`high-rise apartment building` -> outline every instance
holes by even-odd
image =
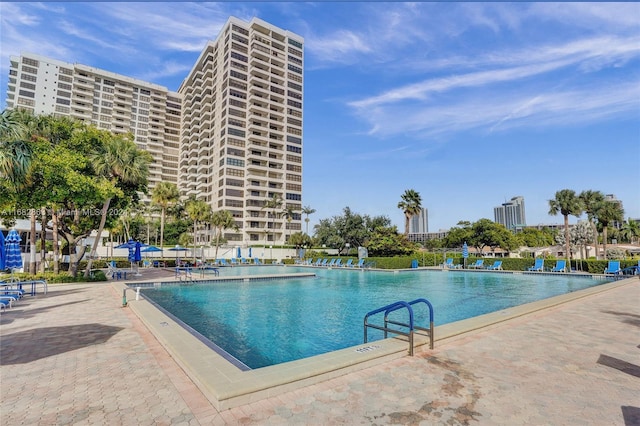
[[[502,224],[509,230],[514,231],[521,229],[526,225],[525,209],[524,198],[520,196],[516,196],[509,201],[504,203],[500,206],[494,208],[494,222]]]
[[[256,18],[248,22],[230,17],[215,41],[208,42],[192,69],[176,93],[164,87],[80,64],[71,64],[31,54],[12,57],[7,95],[7,108],[25,108],[37,114],[50,114],[72,117],[116,133],[134,133],[136,145],[152,154],[154,162],[150,165],[149,188],[161,181],[175,182],[184,197],[192,196],[210,203],[214,211],[230,210],[240,231],[228,231],[224,237],[231,242],[247,244],[263,242],[267,244],[284,243],[292,233],[301,231],[303,124],[303,38]],[[267,203],[275,198],[281,202],[276,208],[267,207]],[[288,209],[292,214],[282,215]]]
[[[179,172],[179,187],[183,195],[205,200],[212,205],[213,210],[230,210],[239,228],[238,232],[228,231],[225,236],[227,240],[249,244],[263,241],[268,244],[285,242],[290,234],[301,230],[302,188],[303,41],[301,37],[256,18],[248,23],[231,17],[216,39],[208,43],[178,91],[183,99],[183,110]],[[267,208],[265,204],[276,197],[282,204],[276,208]],[[293,213],[290,218],[282,214],[288,207]]]
[[[149,167],[149,187],[153,188],[159,181],[177,182],[177,172],[181,107],[181,96],[161,86],[84,65],[67,63],[30,53],[24,53],[18,57],[11,55],[7,96],[7,109],[22,108],[37,114],[50,114],[74,118],[102,129],[122,134],[130,132],[134,135],[136,145],[152,154],[153,160]]]
[[[426,208],[422,208],[420,214],[412,216],[409,223],[409,233],[414,234],[425,234],[429,232],[428,227],[428,211]]]

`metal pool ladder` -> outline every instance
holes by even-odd
[[[430,339],[430,349],[434,349],[434,323],[433,306],[429,301],[423,298],[419,298],[410,302],[398,301],[367,313],[364,318],[364,343],[368,343],[368,328],[372,328],[384,331],[384,338],[387,338],[389,332],[408,337],[409,343],[409,355],[414,356],[414,334],[416,330],[426,332]],[[429,310],[429,327],[422,327],[414,324],[414,316],[413,305],[418,303],[422,303],[426,304]],[[389,319],[388,316],[390,313],[402,309],[406,309],[409,319],[408,323],[399,322]],[[384,312],[384,325],[369,324],[368,320],[370,316],[381,313]],[[409,330],[405,332],[401,329],[390,328],[390,325],[399,326]]]

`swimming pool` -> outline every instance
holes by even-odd
[[[427,298],[434,306],[436,326],[601,284],[608,280],[574,275],[522,274],[452,271],[409,271],[387,272],[334,269],[313,269],[318,278],[297,278],[244,282],[240,281],[220,282],[182,286],[165,286],[142,289],[144,296],[159,305],[247,366],[253,369],[308,357],[360,344],[363,339],[363,318],[369,311],[400,300],[410,301],[419,298]],[[311,268],[264,266],[226,268],[221,271],[221,276],[244,276],[262,274],[309,272]],[[417,321],[425,325],[426,312],[416,311]],[[373,331],[369,335],[370,342],[382,338],[382,333]]]

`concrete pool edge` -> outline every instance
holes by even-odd
[[[408,343],[400,339],[390,339],[372,342],[300,360],[249,371],[241,371],[178,324],[158,310],[148,300],[131,300],[128,305],[214,406],[221,411],[324,381],[408,355]],[[632,283],[632,278],[601,285],[465,320],[436,327],[436,342],[441,342],[483,329],[528,314],[557,306],[575,300]],[[113,287],[119,292],[129,287],[123,282],[112,282]],[[416,335],[416,346],[425,344],[427,339]],[[427,347],[422,346],[416,350],[428,351]],[[139,283],[130,283],[134,286]]]

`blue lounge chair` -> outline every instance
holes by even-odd
[[[229,263],[226,262],[226,259],[222,258],[223,259],[219,259],[219,262],[220,266],[229,266]]]
[[[635,275],[640,274],[640,260],[638,260],[638,264],[633,266],[627,267],[622,270],[622,274],[625,275]]]
[[[453,268],[455,267],[453,263],[453,258],[447,258],[445,262],[442,265],[443,268]]]
[[[359,268],[364,268],[364,265],[365,259],[363,258],[362,257],[354,267]]]
[[[484,261],[483,259],[479,259],[474,263],[472,264],[467,268],[472,269],[476,269],[483,268]]]
[[[328,258],[324,258],[320,264],[318,265],[321,266],[327,266]]]
[[[325,266],[330,267],[331,267],[335,264],[336,260],[335,257],[334,259],[330,259],[332,260]]]
[[[535,260],[535,264],[531,267],[528,268],[527,271],[540,271],[540,272],[544,270],[544,259],[540,258],[536,258]]]
[[[342,262],[341,258],[337,258],[339,259],[336,259],[336,261],[333,266],[337,267],[341,267],[342,266]]]
[[[559,260],[555,263],[557,264],[551,270],[551,272],[566,272],[566,260]]]
[[[262,263],[257,257],[255,258],[253,258],[254,264],[259,265],[263,264]]]
[[[617,275],[621,273],[622,271],[620,267],[620,261],[610,261],[609,260],[607,268],[603,271],[605,275],[610,274]]]
[[[349,258],[351,259],[348,259],[346,263],[340,266],[345,267],[352,267],[353,265],[353,259]]]
[[[312,265],[316,266],[320,266],[321,262],[322,262],[322,258],[318,258],[316,262]]]
[[[502,270],[502,261],[500,260],[496,261],[495,260],[493,265],[487,267],[487,270]]]

